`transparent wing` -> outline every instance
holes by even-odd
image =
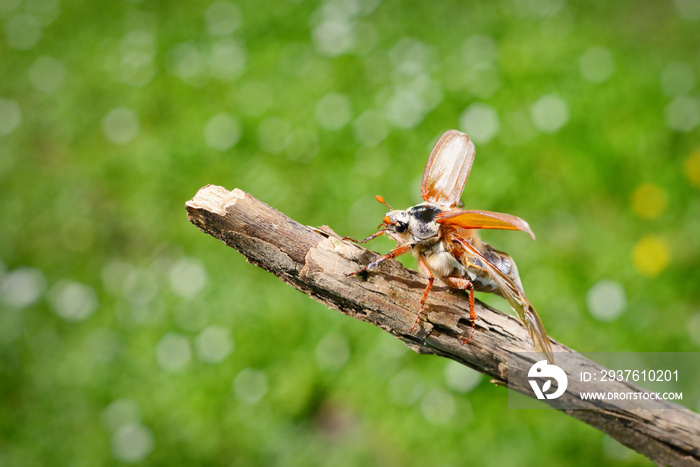
[[[424,200],[453,208],[459,201],[468,177],[475,155],[475,147],[467,135],[456,130],[449,130],[443,134],[434,147],[426,164],[421,185],[421,193]]]
[[[466,211],[445,211],[437,215],[436,220],[440,224],[452,226],[456,226],[468,229],[491,229],[520,230],[526,232],[534,240],[535,236],[527,222],[519,217],[507,214],[487,211],[475,210],[470,210]]]
[[[512,280],[498,269],[475,248],[464,239],[459,237],[453,238],[466,250],[467,254],[478,257],[499,288],[500,292],[525,325],[530,335],[536,350],[544,354],[550,363],[554,364],[554,359],[550,341],[543,324],[521,288],[516,285]]]

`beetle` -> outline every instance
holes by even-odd
[[[397,247],[360,269],[346,275],[353,276],[375,268],[384,261],[412,251],[420,270],[429,280],[421,299],[419,311],[411,333],[422,318],[428,295],[436,277],[451,288],[468,291],[471,331],[465,343],[472,339],[477,318],[474,308],[474,291],[494,293],[504,297],[528,329],[536,350],[544,354],[552,364],[554,359],[549,338],[541,320],[525,295],[515,262],[508,254],[497,250],[480,239],[477,229],[522,230],[536,239],[527,222],[513,215],[488,211],[460,209],[460,199],[475,157],[475,148],[468,135],[456,130],[449,130],[443,134],[434,147],[426,164],[421,184],[422,203],[404,210],[395,210],[379,195],[376,199],[389,208],[377,232],[360,241],[344,237],[357,243],[365,243],[385,233],[397,243]]]

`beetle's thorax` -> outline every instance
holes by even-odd
[[[408,245],[415,246],[421,244],[431,244],[437,241],[440,235],[440,226],[435,219],[438,214],[444,210],[438,206],[432,203],[423,203],[404,210],[394,210],[386,214],[385,221],[387,228],[387,234],[401,245]]]

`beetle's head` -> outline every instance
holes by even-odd
[[[409,228],[410,216],[408,212],[403,210],[395,210],[386,202],[382,196],[377,195],[375,199],[389,208],[389,210],[383,219],[381,228],[385,231],[388,236],[394,240],[401,246],[411,243],[412,237],[409,232]]]
[[[414,244],[439,236],[439,226],[435,220],[436,215],[443,210],[437,206],[426,203],[412,207],[407,210],[394,210],[384,201],[382,197],[378,196],[377,199],[391,209],[383,218],[383,223],[386,233],[400,245]]]
[[[409,231],[410,216],[408,212],[404,210],[392,210],[387,213],[383,219],[383,222],[387,235],[401,245],[412,243],[413,239]]]

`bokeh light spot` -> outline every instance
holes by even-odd
[[[47,94],[52,93],[60,87],[65,77],[65,69],[61,61],[51,57],[38,57],[30,67],[28,71],[30,84],[36,89]]]
[[[22,114],[20,106],[15,100],[0,98],[0,135],[7,135],[15,131],[22,121]]]
[[[360,56],[367,56],[375,49],[379,41],[379,33],[377,32],[377,28],[370,23],[366,22],[356,22],[354,25],[354,37],[353,54]]]
[[[660,75],[660,83],[662,91],[668,96],[673,97],[689,93],[694,87],[696,82],[696,78],[692,67],[683,63],[673,62],[666,66]]]
[[[317,122],[320,127],[330,130],[338,130],[345,126],[352,117],[353,113],[352,103],[349,97],[342,94],[333,93],[325,96],[319,100],[315,107],[315,117]]]
[[[454,415],[456,410],[456,404],[452,395],[440,389],[433,389],[424,396],[421,402],[421,411],[425,419],[431,424],[440,425],[445,423],[451,419]]]
[[[73,322],[78,322],[86,319],[95,312],[98,306],[98,302],[97,295],[93,288],[86,285],[68,280],[59,280],[51,289],[49,293],[49,300],[55,312],[58,316],[66,321]]]
[[[684,172],[686,176],[691,183],[697,187],[700,187],[700,150],[697,150],[688,156],[684,162]]]
[[[148,84],[153,78],[155,74],[155,69],[153,62],[156,52],[156,39],[154,34],[150,32],[142,30],[134,30],[125,35],[120,44],[119,51],[120,60],[118,64],[117,72],[122,82],[138,87],[142,87]]]
[[[350,356],[350,347],[348,341],[344,336],[332,332],[325,335],[316,347],[315,352],[316,359],[319,367],[325,370],[332,371],[340,369],[348,360]]]
[[[567,103],[563,98],[555,94],[549,94],[543,96],[539,99],[531,106],[530,111],[531,118],[534,126],[539,130],[546,133],[553,133],[557,131],[566,124],[569,118],[569,111]]]
[[[172,48],[169,54],[169,66],[171,73],[191,85],[198,86],[203,84],[203,76],[207,63],[205,56],[196,44],[190,42],[186,42],[177,45]]]
[[[165,370],[171,372],[176,372],[181,370],[188,365],[191,359],[191,350],[189,341],[186,337],[176,333],[168,333],[159,341],[156,347],[156,356],[158,364]]]
[[[43,273],[38,269],[27,267],[22,267],[7,273],[4,277],[0,276],[0,300],[4,304],[12,308],[21,309],[31,305],[38,301],[46,290],[46,282]]]
[[[523,3],[523,7],[527,8],[529,14],[536,18],[545,18],[557,15],[566,4],[566,0],[530,0]]]
[[[211,325],[206,328],[196,337],[194,342],[195,352],[198,358],[204,362],[213,363],[219,363],[229,356],[234,351],[234,342],[229,329],[223,326],[217,325]]]
[[[40,26],[45,27],[51,24],[58,16],[60,12],[60,0],[26,0],[24,3],[24,9],[26,12],[35,16]]]
[[[266,374],[262,371],[249,368],[245,368],[233,379],[233,391],[236,398],[242,402],[252,405],[261,400],[267,392],[268,388],[268,383]]]
[[[22,1],[23,0],[0,0],[0,10],[5,10],[3,11],[9,12],[17,8]]]
[[[393,94],[387,103],[385,115],[389,123],[398,128],[403,129],[409,129],[414,127],[420,123],[423,119],[425,114],[425,105],[420,95],[412,90],[400,90]]]
[[[435,49],[429,46],[424,42],[413,38],[405,37],[399,40],[389,51],[389,56],[394,72],[394,79],[399,79],[403,77],[408,77],[424,75],[437,70],[440,66],[440,60],[438,54]]]
[[[700,0],[674,0],[674,4],[677,12],[679,16],[684,19],[692,21],[696,21],[700,19]]]
[[[426,112],[435,108],[441,103],[444,97],[444,90],[441,84],[437,81],[430,78],[424,74],[420,74],[412,79],[408,86],[409,89],[417,93],[421,98],[425,111]]]
[[[602,280],[594,284],[588,292],[586,299],[589,310],[592,316],[600,321],[609,322],[613,321],[621,315],[625,310],[627,305],[625,292],[621,284],[608,280]]]
[[[134,139],[140,131],[140,126],[138,116],[134,110],[124,107],[119,107],[110,111],[102,120],[102,130],[106,139],[111,142],[118,145],[123,145],[128,143]]]
[[[558,41],[564,39],[571,33],[574,28],[574,20],[570,10],[564,8],[559,14],[545,18],[540,20],[540,27],[543,37]]]
[[[485,144],[492,140],[497,134],[500,128],[500,123],[496,109],[489,105],[481,103],[474,103],[467,108],[460,116],[460,129],[468,134],[473,139],[475,143]]]
[[[201,292],[206,284],[207,278],[206,270],[200,261],[193,258],[186,257],[178,260],[172,267],[169,274],[170,282],[172,290],[178,295],[187,299],[192,298]]]
[[[583,78],[589,81],[600,83],[606,81],[613,73],[615,69],[615,62],[614,57],[611,51],[602,47],[592,47],[582,54],[579,58],[578,62],[580,71]]]
[[[133,266],[129,263],[118,258],[114,258],[102,266],[101,275],[104,290],[105,290],[114,295],[121,296],[124,292],[124,283],[129,274],[134,270]]]
[[[124,462],[131,463],[137,462],[143,460],[152,450],[154,446],[154,439],[151,430],[147,427],[138,423],[134,423],[123,426],[114,433],[111,441],[113,453],[116,459]]]
[[[650,220],[658,218],[666,209],[668,205],[668,197],[666,191],[661,187],[657,185],[649,183],[645,183],[637,187],[632,194],[631,199],[631,208],[634,214],[641,218]]]
[[[319,54],[334,57],[349,52],[353,48],[355,41],[354,31],[351,23],[343,18],[330,18],[322,21],[312,29],[312,37],[315,48]]]
[[[245,69],[247,58],[246,51],[240,42],[233,39],[227,38],[221,40],[213,45],[209,59],[209,65],[213,76],[223,81],[231,81],[240,76]]]
[[[322,2],[315,14],[323,18],[351,18],[357,15],[360,11],[361,3],[363,2],[356,0],[327,0]]]
[[[482,380],[482,374],[455,361],[448,361],[444,369],[444,375],[447,386],[453,391],[460,393],[467,393],[477,387]]]
[[[122,288],[122,294],[131,304],[143,306],[152,301],[157,294],[159,289],[158,281],[153,271],[143,268],[135,268],[130,269],[125,269],[121,271],[127,274],[123,279]]]
[[[35,17],[30,15],[23,14],[12,17],[5,25],[5,33],[8,45],[13,48],[23,50],[31,49],[40,39],[42,34],[42,30],[39,23]]]
[[[682,132],[687,132],[695,128],[700,122],[700,103],[698,99],[694,97],[684,95],[675,98],[664,108],[664,113],[666,125],[671,129]]]
[[[655,277],[667,267],[670,261],[670,249],[666,240],[656,235],[648,235],[639,240],[634,246],[632,254],[633,263],[636,270],[643,275],[649,277]]]
[[[353,123],[353,133],[356,141],[364,146],[373,147],[382,142],[387,136],[389,132],[389,128],[383,115],[379,112],[375,110],[367,110],[360,115]]]
[[[476,35],[467,39],[463,44],[461,50],[462,58],[469,70],[484,70],[492,67],[498,58],[498,46],[494,39],[488,36]]]
[[[688,320],[687,327],[688,334],[691,340],[696,346],[700,347],[700,311],[699,311],[690,316]]]
[[[111,431],[115,431],[125,425],[136,423],[140,422],[141,418],[138,404],[134,400],[122,398],[114,401],[101,412],[101,421],[104,427]]]
[[[226,36],[231,34],[237,30],[242,23],[242,15],[239,7],[234,3],[223,1],[217,1],[209,6],[204,13],[204,18],[207,32],[211,35],[216,36]]]
[[[227,150],[236,145],[241,136],[241,126],[237,119],[225,113],[220,113],[211,118],[205,125],[204,130],[204,138],[206,143],[210,148],[222,151]]]
[[[425,392],[425,388],[421,378],[415,371],[408,369],[404,369],[395,375],[389,382],[388,389],[389,397],[395,405],[402,406],[409,406],[414,404],[422,397]]]

